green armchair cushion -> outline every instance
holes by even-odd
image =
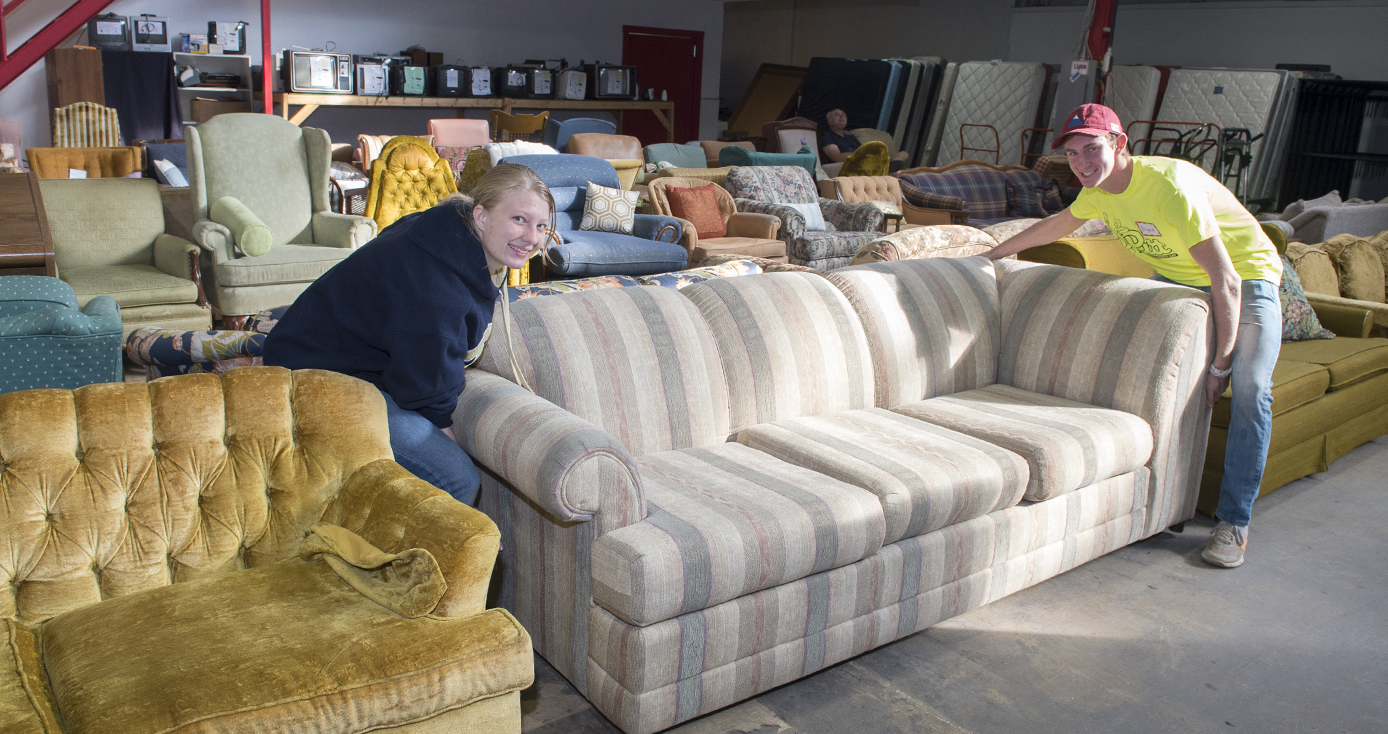
[[[122,308],[155,305],[195,303],[198,297],[197,285],[191,280],[166,273],[153,266],[141,264],[73,268],[61,272],[61,279],[70,285],[78,298],[79,305],[84,306],[95,296],[108,295]]]
[[[643,151],[646,162],[652,164],[667,162],[678,168],[692,168],[703,169],[708,168],[706,154],[701,146],[672,143],[662,143],[645,146]]]
[[[263,222],[244,204],[234,197],[224,196],[211,203],[209,212],[211,220],[228,228],[232,234],[235,247],[243,256],[258,257],[269,253],[274,243],[274,236],[269,227]]]
[[[796,153],[770,153],[750,151],[737,145],[730,145],[719,150],[719,164],[724,167],[733,166],[799,166],[805,168],[814,181],[817,155],[806,146]]]

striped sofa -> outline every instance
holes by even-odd
[[[1192,517],[1210,418],[1201,390],[1211,334],[1207,300],[1193,290],[1068,268],[975,258],[886,261],[823,273],[781,272],[711,280],[678,290],[627,287],[515,302],[467,382],[454,417],[460,442],[484,469],[480,508],[497,522],[503,538],[498,602],[524,623],[539,653],[628,734],[657,731],[773,688],[1011,593]]]

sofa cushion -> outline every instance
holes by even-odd
[[[561,298],[531,298],[512,303],[510,336],[499,317],[477,367],[519,383],[513,372],[509,350],[513,346],[526,383],[541,397],[597,426],[619,440],[635,456],[725,442],[728,435],[728,393],[712,335],[700,312],[675,289],[637,286],[568,294]]]
[[[268,731],[295,728],[317,731],[367,731],[414,722],[432,713],[465,705],[486,695],[528,686],[532,662],[529,636],[509,614],[496,609],[468,619],[407,619],[362,596],[321,561],[292,560],[110,599],[53,618],[45,625],[43,649],[48,677],[68,732],[114,731],[135,734],[172,731],[185,726],[206,731]],[[361,636],[369,628],[369,645]]]
[[[1002,218],[1009,216],[1004,173],[990,167],[976,164],[963,164],[943,173],[902,173],[900,178],[929,193],[958,197],[967,202],[971,220]]]
[[[1369,377],[1388,370],[1388,339],[1380,338],[1359,339],[1347,337],[1339,337],[1328,340],[1284,343],[1278,360],[1288,360],[1325,366],[1330,372],[1329,391],[1341,389]]]
[[[1314,293],[1333,296],[1340,296],[1338,278],[1333,262],[1328,254],[1319,248],[1301,243],[1294,242],[1287,245],[1286,256],[1296,271],[1305,293]]]
[[[656,164],[667,162],[678,168],[692,168],[703,169],[708,168],[706,157],[703,148],[697,145],[692,145],[669,143],[646,145],[643,150],[644,158],[647,163]]]
[[[875,368],[877,406],[889,408],[923,399],[984,387],[995,382],[996,354],[1001,339],[996,271],[985,257],[920,259],[864,265],[836,271],[826,277],[846,295],[863,324]],[[946,227],[951,230],[967,229],[962,227]]]
[[[647,625],[869,557],[881,548],[885,527],[881,503],[865,490],[784,462],[734,442],[705,447],[647,455],[638,461],[647,504],[646,520],[604,534],[592,547],[593,598],[596,603],[630,624]]]
[[[1334,261],[1338,275],[1338,292],[1344,298],[1384,303],[1385,287],[1384,268],[1379,258],[1377,250],[1366,240],[1350,235],[1340,235],[1319,245],[1320,249],[1326,251]]]
[[[1017,504],[1029,481],[1027,461],[1019,455],[973,437],[877,408],[765,423],[739,431],[737,441],[782,460],[869,490],[881,500],[886,521],[884,544],[915,536]]]
[[[603,275],[624,275],[639,276],[685,269],[688,263],[688,252],[678,244],[611,232],[569,230],[560,232],[565,244],[551,246],[548,251],[551,259],[549,272],[568,278],[578,278]]]
[[[709,325],[730,390],[732,432],[751,425],[807,415],[820,415],[874,406],[872,365],[862,325],[845,296],[820,275],[806,273],[767,273],[709,281],[681,290],[699,309]]]
[[[1149,460],[1153,444],[1152,427],[1136,415],[1024,390],[1005,385],[996,385],[900,406],[896,412],[979,438],[1025,456],[1030,476],[1025,499],[1039,502],[1136,469]]]
[[[799,152],[781,153],[773,153],[750,151],[739,146],[726,146],[719,151],[718,163],[720,167],[785,167],[794,166],[804,169],[812,180],[818,163],[818,156],[806,147],[802,147]]]
[[[797,166],[735,166],[727,174],[726,187],[735,199],[747,199],[759,202],[779,204],[802,203],[816,203],[819,199],[818,190],[812,175]]]
[[[881,235],[877,232],[809,231],[805,231],[791,242],[787,252],[793,259],[810,263],[819,263],[823,261],[843,261],[828,265],[816,265],[820,269],[827,270],[848,265],[857,252],[865,245]]]
[[[113,265],[93,267],[71,268],[62,271],[62,280],[72,286],[81,306],[97,295],[110,295],[121,308],[155,305],[190,303],[198,300],[198,287],[193,281],[165,273],[150,265]]]
[[[224,287],[249,286],[313,282],[335,264],[351,254],[353,249],[308,245],[283,244],[273,248],[267,254],[251,258],[239,258],[218,262],[215,271],[217,285]]]
[[[1323,365],[1291,360],[1284,356],[1276,362],[1272,376],[1272,413],[1274,417],[1315,400],[1325,394],[1330,384],[1330,372]],[[1225,394],[1212,410],[1212,425],[1228,428],[1230,420],[1230,391],[1226,389]]]

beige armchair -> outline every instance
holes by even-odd
[[[59,277],[74,290],[80,307],[98,295],[108,295],[119,305],[124,337],[135,329],[150,326],[189,331],[211,329],[210,309],[201,282],[198,247],[185,239],[167,234],[159,186],[153,179],[52,179],[40,181]]]
[[[208,297],[218,315],[232,321],[291,302],[319,276],[376,235],[376,223],[368,218],[329,211],[330,137],[322,130],[298,127],[276,116],[248,113],[222,114],[186,131],[194,215],[193,240],[203,249],[202,270]]]
[[[894,215],[884,212],[884,231],[890,232],[941,223],[933,213],[918,208],[904,201],[899,179],[893,176],[850,176],[830,178],[819,182],[821,196],[850,203],[885,202],[895,206],[898,214]]]
[[[678,177],[664,177],[652,180],[649,185],[649,196],[654,213],[680,219],[683,233],[680,242],[689,252],[689,266],[694,267],[702,265],[707,258],[717,255],[732,254],[759,257],[784,263],[788,262],[785,243],[777,238],[781,223],[780,219],[769,214],[739,213],[731,195],[723,188],[701,179]],[[725,237],[701,238],[694,224],[678,217],[672,212],[667,187],[694,188],[711,185],[718,199],[719,210],[726,229]]]
[[[6,463],[0,534],[9,561],[0,566],[0,625],[9,644],[0,649],[0,729],[23,733],[250,731],[520,733],[520,692],[534,680],[530,636],[508,611],[486,608],[486,595],[500,541],[493,521],[409,473],[392,460],[384,401],[378,389],[353,377],[322,371],[249,366],[219,375],[184,375],[142,383],[103,383],[67,390],[31,390],[0,395]]]

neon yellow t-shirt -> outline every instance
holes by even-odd
[[[1280,283],[1282,268],[1280,256],[1257,222],[1228,189],[1196,165],[1185,161],[1160,157],[1133,156],[1133,177],[1125,191],[1116,195],[1097,188],[1085,188],[1068,210],[1080,220],[1100,218],[1127,249],[1149,264],[1160,274],[1176,282],[1196,286],[1210,286],[1210,277],[1189,254],[1189,248],[1217,234],[1240,277]]]

